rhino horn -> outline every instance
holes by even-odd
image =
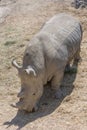
[[[15,103],[10,105],[13,106],[11,107],[17,108],[16,104]]]
[[[18,65],[15,59],[14,61],[13,59],[12,64],[16,69],[17,67],[17,70],[19,70],[23,67],[19,65]]]
[[[25,93],[23,92],[19,92],[17,96],[17,97],[22,98],[26,97],[25,96]]]
[[[25,69],[25,71],[28,75],[32,75],[36,76],[36,72],[35,71],[32,67],[27,67],[29,68]]]

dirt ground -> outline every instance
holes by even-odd
[[[87,130],[87,9],[74,9],[74,8],[70,6],[70,1],[58,0],[0,0],[0,130],[56,130]],[[65,95],[62,99],[58,100],[54,99],[51,95],[51,92],[48,86],[44,92],[44,93],[40,103],[40,107],[38,111],[34,113],[30,113],[20,112],[16,109],[11,107],[11,104],[18,101],[17,96],[18,91],[19,93],[20,87],[20,81],[17,75],[17,73],[16,69],[12,67],[11,62],[13,58],[16,58],[19,63],[21,63],[22,57],[26,46],[33,35],[39,31],[44,22],[54,15],[59,13],[61,12],[65,12],[71,14],[76,17],[81,21],[83,29],[83,38],[81,46],[81,56],[82,60],[78,65],[78,71],[77,73],[69,74],[65,74],[64,79],[62,83],[62,90],[65,94]]]

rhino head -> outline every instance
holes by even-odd
[[[19,102],[14,105],[12,105],[20,110],[24,110],[30,112],[39,110],[38,109],[38,105],[37,105],[41,96],[42,96],[43,91],[43,87],[40,79],[35,70],[32,66],[27,66],[27,68],[25,68],[17,64],[18,63],[14,60],[13,59],[12,64],[18,71],[18,74],[20,78],[21,82],[21,90],[18,94],[17,97],[19,98]]]

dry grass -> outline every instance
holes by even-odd
[[[53,1],[49,0],[43,1],[45,0],[19,0],[15,2],[17,3],[7,5],[12,8],[13,6],[12,11],[8,17],[7,16],[6,21],[0,25],[0,129],[5,130],[5,129],[12,130],[17,130],[18,128],[24,130],[28,130],[26,129],[33,130],[46,130],[44,129],[51,130],[49,129],[56,130],[78,130],[76,129],[83,130],[87,130],[87,10],[85,9],[82,10],[80,9],[77,10],[71,7],[67,3],[63,5],[56,0]],[[65,12],[71,14],[76,17],[81,21],[83,27],[83,31],[84,33],[81,48],[81,53],[82,61],[78,66],[78,72],[76,73],[70,74],[66,74],[63,81],[62,86],[62,91],[63,91],[65,95],[64,96],[61,100],[56,100],[52,98],[51,94],[52,94],[48,86],[45,93],[44,91],[44,95],[41,102],[39,111],[35,113],[26,114],[22,112],[17,112],[17,110],[11,107],[10,104],[17,101],[18,100],[16,96],[20,88],[20,81],[17,76],[17,71],[12,67],[11,62],[13,58],[16,58],[21,64],[21,59],[22,59],[25,48],[28,42],[33,36],[40,29],[44,22],[57,13],[61,13],[59,12]],[[6,3],[2,0],[3,4]]]

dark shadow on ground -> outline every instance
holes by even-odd
[[[38,118],[45,116],[55,111],[55,109],[57,109],[60,104],[61,104],[65,97],[71,94],[74,88],[73,82],[75,81],[76,75],[78,73],[66,73],[64,76],[64,78],[62,84],[61,89],[63,93],[63,97],[60,99],[54,99],[53,96],[52,90],[48,86],[44,88],[44,93],[41,99],[40,103],[40,107],[38,111],[33,113],[26,113],[23,111],[18,111],[15,117],[12,117],[14,118],[10,121],[5,122],[4,125],[7,125],[7,128],[13,125],[18,126],[18,129],[16,130],[19,130],[29,123],[37,119]],[[77,63],[76,69],[78,68],[78,64]]]

